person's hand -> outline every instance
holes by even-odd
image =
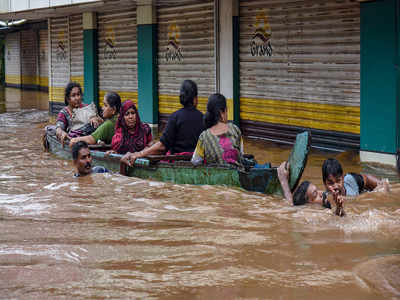
[[[375,189],[374,190],[374,191],[388,193],[386,192],[390,192],[390,188],[389,181],[386,177],[386,179],[383,179],[379,181]]]
[[[56,133],[56,135],[59,141],[61,142],[62,146],[64,146],[65,139],[67,139],[68,135],[67,133],[60,128],[57,128]]]
[[[132,153],[128,152],[121,158],[121,162],[125,163],[126,164],[131,167],[133,166],[136,159],[139,158],[140,158],[140,152],[136,152]]]
[[[333,193],[333,198],[336,205],[336,215],[341,216],[341,217],[345,215],[344,209],[343,207],[345,198],[342,196],[338,194],[340,193],[335,193],[334,195]]]
[[[281,163],[281,164],[277,169],[278,174],[278,178],[282,181],[283,180],[288,180],[289,174],[289,162],[285,161]]]
[[[105,155],[108,156],[111,154],[115,154],[117,152],[114,150],[109,150],[105,152]]]
[[[74,144],[75,144],[80,140],[77,138],[72,138],[69,143],[69,146],[72,148]]]
[[[103,123],[103,119],[97,116],[96,116],[90,119],[90,121],[91,125],[95,128],[96,128],[101,124]]]

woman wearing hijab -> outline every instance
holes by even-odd
[[[152,140],[152,136],[150,127],[146,124],[141,122],[137,109],[133,102],[130,100],[126,100],[123,104],[121,108],[118,120],[117,120],[115,133],[112,139],[112,151],[120,154],[124,154],[130,152],[139,152],[149,145]]]

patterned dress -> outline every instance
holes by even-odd
[[[196,165],[202,163],[213,164],[211,163],[222,164],[231,164],[240,165],[240,157],[243,152],[243,142],[240,129],[235,125],[231,123],[228,123],[228,130],[226,133],[216,136],[211,133],[210,129],[203,131],[200,136],[194,153],[191,162]]]

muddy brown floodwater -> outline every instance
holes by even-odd
[[[312,150],[303,179],[311,180],[321,187],[321,164],[325,158],[336,155],[348,171],[368,171],[391,179],[391,193],[368,193],[345,205],[347,217],[335,217],[332,211],[315,206],[293,207],[281,198],[220,186],[196,186],[157,182],[125,177],[118,174],[97,174],[83,178],[74,178],[72,162],[59,159],[42,150],[40,140],[41,129],[49,121],[47,112],[23,107],[0,114],[0,298],[9,299],[267,299],[395,299],[400,297],[400,186],[395,169],[360,165],[357,152],[334,154]],[[290,147],[254,140],[245,140],[246,152],[255,154],[259,162],[271,161],[274,166],[288,157]]]

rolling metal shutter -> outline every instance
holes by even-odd
[[[39,31],[39,41],[40,39],[39,46],[39,80],[40,88],[43,89],[47,90],[49,85],[48,80],[48,71],[49,73],[48,66],[48,29],[44,29]]]
[[[277,139],[289,127],[310,128],[320,130],[349,133],[350,139],[359,135],[360,125],[360,11],[359,1],[347,0],[334,1],[308,0],[285,0],[265,1],[240,1],[240,94],[241,116],[243,127],[250,126],[253,121],[274,125]]]
[[[84,88],[83,68],[84,68],[83,59],[83,34],[82,13],[77,15],[73,15],[69,16],[69,24],[70,46],[70,80],[78,83]]]
[[[39,84],[37,75],[37,54],[38,50],[37,37],[36,32],[32,30],[22,30],[21,33],[21,65],[22,83],[22,87],[30,89],[37,88],[38,84]]]
[[[5,81],[7,86],[11,86],[20,87],[21,83],[21,75],[20,52],[20,31],[15,33],[10,33],[6,35],[5,52]]]
[[[99,103],[102,105],[105,92],[114,91],[120,94],[122,100],[131,99],[137,104],[137,89],[138,85],[137,74],[137,41],[136,18],[136,8],[125,8],[127,9],[98,14],[98,49],[99,71]]]
[[[181,83],[186,79],[190,79],[196,82],[198,86],[199,98],[199,109],[204,112],[208,96],[216,91],[216,70],[214,24],[214,1],[201,1],[196,4],[171,7],[159,7],[158,12],[158,69],[159,91],[159,112],[162,114],[170,114],[182,107],[179,101],[179,91]]]
[[[70,61],[69,26],[68,17],[51,18],[48,25],[49,27],[50,39],[51,43],[50,47],[51,53],[51,70],[49,92],[49,100],[55,102],[64,103],[64,88],[70,80]]]

